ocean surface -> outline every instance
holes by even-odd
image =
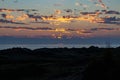
[[[27,48],[32,49],[45,48],[66,48],[64,47],[69,48],[79,48],[86,47],[87,48],[91,46],[101,47],[105,48],[108,47],[108,46],[108,45],[102,44],[0,44],[0,50],[5,49],[16,47]],[[113,45],[109,45],[110,47],[115,47],[113,48],[118,47],[120,46],[119,44],[111,44]]]

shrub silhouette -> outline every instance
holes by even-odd
[[[77,80],[82,78],[79,78],[79,75],[83,74],[83,80],[118,80],[114,78],[116,78],[120,79],[119,77],[120,71],[120,47],[116,48],[100,48],[92,46],[88,48],[46,48],[32,50],[25,48],[12,48],[10,49],[0,50],[0,80],[10,80],[8,79],[16,80],[21,79],[25,77],[29,78],[34,77],[38,78],[40,80],[44,80],[44,77],[46,79],[46,77],[50,77],[51,80],[54,79],[54,80],[59,78],[71,76],[72,78]],[[73,78],[73,77],[77,77],[78,78]],[[49,80],[49,78],[47,78],[47,80]],[[82,71],[83,73],[79,72]],[[75,75],[75,76],[73,75],[74,73]],[[20,59],[15,59],[18,58]]]
[[[84,73],[83,80],[116,80],[117,77],[117,80],[119,80],[120,79],[119,75],[120,71],[120,63],[115,62],[114,57],[112,51],[114,49],[110,48],[106,48],[108,49],[105,49],[105,54],[104,52],[103,57],[99,58],[100,59],[97,58],[90,63],[86,69]]]
[[[5,71],[1,71],[0,75],[1,75],[0,79],[2,80],[6,80],[10,79],[14,80],[15,79],[16,80],[21,78],[25,78],[29,77],[27,78],[34,77],[38,77],[39,79],[45,76],[43,75],[48,72],[47,71],[44,67],[36,65],[37,64],[26,64],[28,65],[18,66],[17,65],[16,69],[9,69]]]

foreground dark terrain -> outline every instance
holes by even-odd
[[[0,50],[0,80],[43,80],[120,80],[120,47],[116,48],[100,48],[92,46],[88,48],[70,48],[72,49],[64,48],[55,48],[51,49],[45,48],[32,50],[25,48],[14,48],[2,50]]]

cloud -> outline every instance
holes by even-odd
[[[96,12],[80,12],[80,14],[85,15],[92,14],[96,14]]]
[[[120,30],[119,28],[92,28],[89,30],[93,32],[96,31],[109,31]]]
[[[8,20],[0,19],[0,23],[6,23],[17,24],[24,24],[26,23],[19,22],[15,22],[11,20]]]
[[[1,14],[2,17],[6,19],[14,19],[14,16],[9,14],[3,14],[5,13]]]
[[[37,22],[39,20],[43,20],[42,16],[33,14],[26,14],[28,17],[33,19]]]
[[[23,21],[27,19],[28,17],[29,19],[28,15],[24,14],[22,15],[17,17],[16,20],[21,21]]]
[[[33,23],[39,23],[46,24],[50,24],[50,22],[46,22],[43,21],[39,22],[30,22]]]
[[[0,0],[3,1],[5,0]]]
[[[80,6],[84,8],[85,10],[88,6],[88,5],[77,2],[76,1],[75,6]]]
[[[86,37],[90,36],[96,32],[102,31],[106,32],[113,31],[120,31],[120,28],[97,28],[85,29],[81,29],[77,28],[79,29],[69,28],[57,28],[43,27],[23,27],[9,26],[0,26],[0,28],[7,29],[12,29],[16,31],[20,31],[24,30],[24,31],[28,30],[33,31],[46,31],[47,34],[47,31],[50,31],[55,34],[50,36],[54,36],[55,38],[59,37],[58,38],[60,37],[67,36],[71,35],[72,37],[72,33],[73,34],[77,36],[88,36]]]
[[[38,12],[38,14],[34,12],[33,14],[31,11],[39,11],[35,9],[12,9],[0,8],[0,12],[5,12],[1,14],[0,14],[2,18],[6,19],[5,20],[0,22],[12,23],[19,22],[17,23],[21,22],[26,23],[23,21],[27,21],[29,23],[33,23],[33,21],[37,23],[49,24],[51,23],[55,24],[53,23],[57,23],[57,25],[58,25],[64,22],[70,23],[71,22],[74,20],[75,21],[81,21],[81,20],[97,23],[115,24],[120,24],[119,20],[117,18],[109,17],[109,18],[104,15],[111,14],[115,14],[115,16],[119,15],[120,13],[119,11],[111,10],[97,10],[90,12],[91,11],[86,12],[75,9],[64,9],[62,10],[56,9],[55,12],[52,12],[54,13],[48,16],[49,15],[40,15]],[[76,5],[82,5],[82,6],[84,5],[80,3],[76,3]],[[13,12],[11,11],[15,12],[15,14],[13,13],[4,13],[7,12]],[[16,14],[16,11],[18,15],[14,15]],[[78,16],[81,14],[82,14],[82,16]],[[104,17],[99,16],[101,15]],[[78,15],[75,14],[78,13]],[[94,1],[96,0],[91,0]],[[100,0],[99,2],[101,2]],[[21,12],[22,10],[22,14]],[[77,12],[78,11],[80,12]],[[65,12],[67,13],[64,13]]]
[[[19,1],[17,0],[12,1],[15,3],[16,3]],[[8,0],[1,0],[3,2]]]
[[[75,29],[71,28],[73,29],[69,28],[65,30],[69,32],[74,32],[78,34],[91,34],[93,32],[91,30],[85,29]]]
[[[59,3],[56,3],[52,5],[56,6],[54,7],[61,6],[63,5]]]
[[[107,17],[103,18],[104,20],[105,21],[101,23],[109,24],[113,24],[120,25],[120,19],[115,17]]]
[[[107,8],[105,4],[104,4],[102,0],[98,0],[98,2],[102,5],[100,6],[106,9]]]
[[[2,28],[12,29],[19,30],[54,30],[54,29],[46,27],[41,27],[43,28],[38,27],[34,28],[30,27],[20,27],[8,26],[0,26],[0,28]]]
[[[120,28],[96,28],[84,29],[72,29],[68,28],[70,29],[66,29],[66,31],[75,32],[80,32],[82,34],[91,34],[95,32],[104,31],[120,31]]]
[[[74,11],[71,9],[64,9],[65,12],[70,13]]]
[[[7,15],[6,14],[2,14],[0,15],[4,18],[6,18]]]
[[[105,14],[103,15],[108,14],[114,14],[119,15],[120,13],[119,11],[111,10],[107,11],[109,10],[100,10],[102,11],[98,10],[93,11],[95,12],[81,12],[82,15],[93,14],[97,14],[95,13],[99,12],[99,14]]]
[[[55,10],[55,14],[57,15],[62,13],[62,11],[60,10]]]
[[[120,13],[119,11],[110,10],[105,12],[107,14],[115,14],[119,15]]]
[[[104,0],[88,0],[94,3],[96,5],[94,6],[99,6],[104,9],[106,9],[104,10],[108,9],[108,6],[102,1]]]
[[[12,12],[16,10],[12,9],[0,8],[0,12]]]
[[[14,19],[14,16],[9,14],[7,14],[5,18],[8,19]]]
[[[0,12],[16,12],[14,11],[21,12],[22,11],[26,12],[35,11],[39,11],[35,9],[14,9],[4,8],[0,8]]]

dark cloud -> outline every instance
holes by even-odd
[[[115,14],[119,15],[120,13],[119,11],[110,10],[105,12],[107,14]]]
[[[83,15],[94,14],[101,14],[103,13],[99,10],[96,10],[92,12],[81,12],[79,13]]]
[[[120,29],[117,28],[92,28],[89,30],[93,32],[94,31],[99,31],[103,30],[107,31],[118,30]]]
[[[115,17],[107,17],[109,18],[106,17],[102,19],[104,19],[104,22],[102,23],[109,24],[115,24],[120,25],[120,19]]]
[[[14,11],[16,10],[12,9],[0,8],[0,12],[10,11]]]
[[[4,18],[6,18],[7,15],[6,14],[2,14],[0,15]]]
[[[89,34],[93,33],[93,32],[89,30],[86,30],[81,33],[84,33]]]
[[[36,22],[37,21],[40,20],[38,19],[42,20],[42,16],[38,15],[31,14],[27,14],[29,18],[34,18]]]
[[[43,21],[39,22],[30,22],[33,23],[39,23],[46,24],[50,24],[50,22],[46,22]]]
[[[101,10],[101,12],[107,12],[107,10]]]
[[[0,26],[0,28],[2,28],[13,29],[18,30],[16,29],[20,30],[18,29],[25,30],[54,30],[54,29],[46,27],[41,27],[43,28],[38,27],[34,28],[30,27],[20,27],[8,26]]]
[[[65,12],[69,13],[70,11],[70,13],[74,11],[71,9],[64,9]]]
[[[6,23],[17,24],[24,24],[26,23],[18,22],[13,22],[12,20],[8,20],[0,19],[0,23]]]
[[[0,8],[0,12],[4,12],[9,11],[13,12],[14,11],[22,11],[26,12],[35,11],[39,11],[35,9],[12,9],[4,8]]]
[[[69,29],[71,28],[67,29],[67,31],[77,31],[74,29]]]
[[[96,10],[93,12],[79,12],[83,15],[92,14],[97,14],[95,13],[99,12],[99,14],[114,14],[119,15],[120,13],[119,11],[109,10],[110,11],[104,10],[99,11],[101,10]]]
[[[80,12],[80,14],[84,15],[91,14],[95,14],[97,12]]]
[[[120,25],[120,22],[103,22],[106,24],[111,24]]]

